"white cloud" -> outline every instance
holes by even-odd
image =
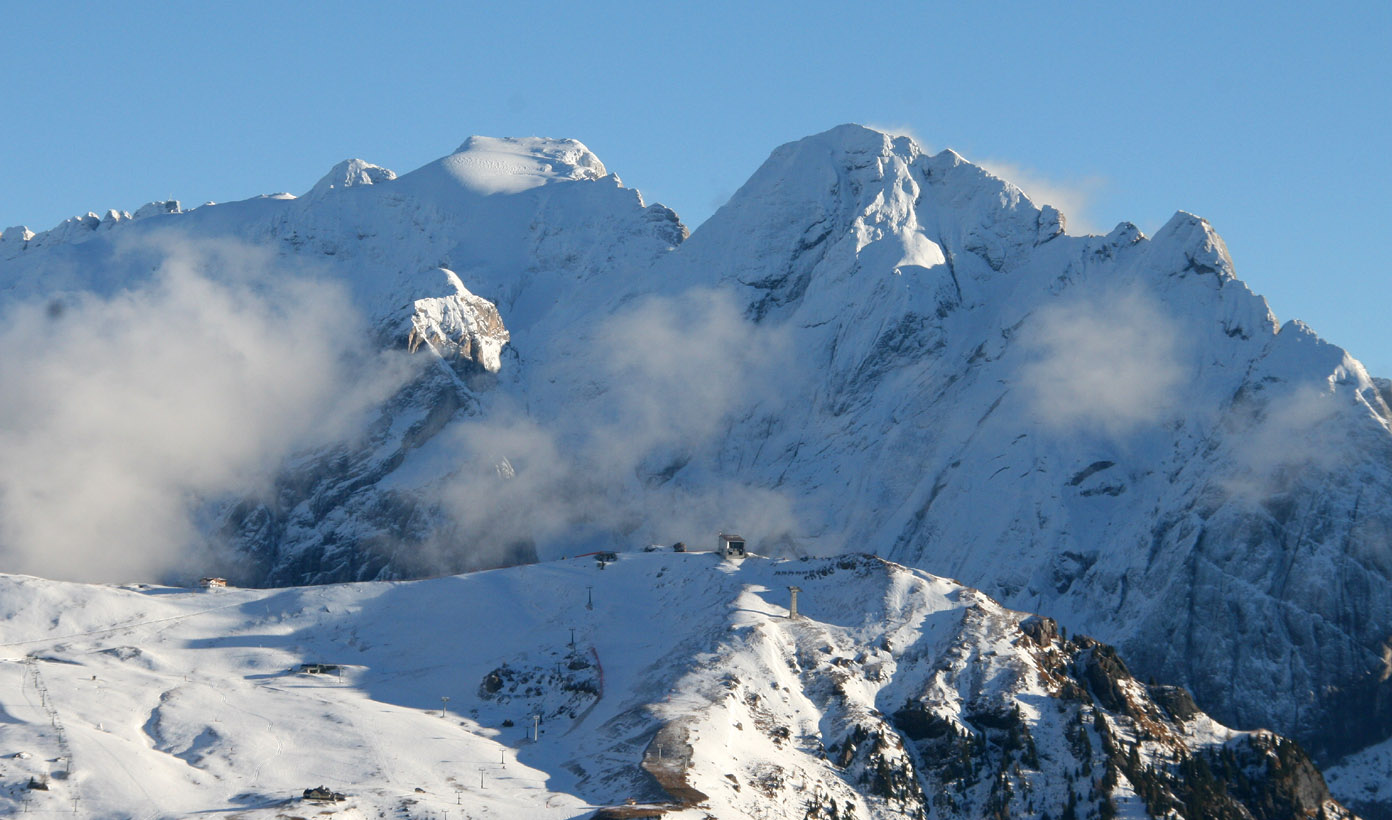
[[[1076,180],[1061,180],[1045,176],[1018,164],[1000,160],[984,160],[976,163],[992,174],[1014,184],[1026,193],[1036,205],[1050,204],[1063,213],[1066,219],[1068,233],[1075,235],[1105,233],[1107,229],[1095,223],[1091,210],[1098,194],[1105,188],[1106,182],[1102,176],[1091,176]]]
[[[1104,233],[1110,228],[1097,223],[1092,212],[1096,199],[1108,184],[1104,176],[1093,175],[1078,179],[1060,179],[1042,174],[1018,163],[1000,159],[970,160],[995,176],[1012,183],[1025,192],[1036,205],[1052,205],[1065,215],[1067,232],[1073,235]],[[912,126],[867,123],[866,127],[892,135],[909,137],[925,153],[931,154],[936,150]]]
[[[1352,408],[1346,399],[1324,385],[1303,384],[1284,389],[1275,386],[1235,405],[1233,418],[1229,419],[1231,452],[1237,468],[1223,485],[1228,492],[1252,502],[1260,502],[1302,480],[1336,471],[1349,463],[1350,431],[1358,426],[1338,417]]]
[[[162,259],[149,281],[106,298],[80,293],[50,304],[12,305],[0,322],[0,554],[6,570],[88,581],[143,580],[207,568],[218,559],[194,522],[199,502],[224,493],[255,492],[294,449],[346,436],[371,404],[385,395],[404,374],[365,345],[369,336],[340,287],[278,270],[271,254],[233,242],[180,242],[167,238],[126,250]],[[368,358],[383,366],[363,367]]]
[[[917,145],[922,152],[932,154],[933,150],[928,141],[921,137],[917,131],[908,125],[891,125],[871,123],[866,123],[865,127],[897,137],[907,137]]]
[[[1145,426],[1161,422],[1173,413],[1184,374],[1181,362],[1182,344],[1173,324],[1147,296],[1137,291],[1072,297],[1035,312],[1023,338],[1028,359],[1020,379],[1040,420],[1051,427],[1101,431],[1119,437]]]
[[[751,540],[780,537],[797,530],[793,501],[779,493],[718,478],[701,467],[719,451],[736,409],[744,410],[776,392],[790,352],[784,333],[747,322],[730,296],[710,291],[692,291],[675,298],[650,297],[611,317],[585,339],[567,341],[571,354],[557,357],[553,376],[564,383],[569,374],[581,374],[590,386],[559,415],[545,420],[530,418],[519,408],[492,407],[488,421],[466,421],[450,431],[459,463],[476,465],[457,474],[441,491],[441,502],[463,530],[478,536],[464,550],[487,553],[525,542],[564,544],[571,550],[588,538],[607,549],[616,533],[661,542],[705,535],[714,522],[737,523]],[[662,521],[663,531],[636,531],[645,522]]]

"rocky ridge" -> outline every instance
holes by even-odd
[[[1079,635],[1068,640],[1050,619],[1007,610],[976,590],[867,555],[784,561],[665,552],[621,553],[603,567],[587,557],[412,583],[369,583],[261,590],[86,586],[4,575],[0,645],[21,649],[0,670],[14,685],[0,689],[0,737],[15,753],[0,768],[0,804],[13,813],[62,810],[80,817],[233,812],[249,820],[307,814],[313,807],[305,790],[323,784],[341,817],[424,816],[449,811],[538,818],[703,817],[826,818],[1229,818],[1350,817],[1296,743],[1267,732],[1236,732],[1211,721],[1180,688],[1142,685],[1110,647]],[[802,589],[798,618],[784,608],[790,584]]]

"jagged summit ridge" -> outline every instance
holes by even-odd
[[[510,138],[470,136],[452,153],[414,172],[413,176],[430,178],[444,175],[466,190],[481,194],[514,193],[558,181],[599,180],[609,175],[597,156],[577,140],[534,137]],[[177,201],[147,203],[133,213],[110,209],[104,216],[91,212],[70,219],[50,230],[36,233],[25,226],[14,226],[0,231],[0,241],[16,248],[60,242],[80,241],[91,231],[127,220],[181,211]],[[331,190],[390,182],[398,177],[394,171],[360,159],[347,159],[337,164],[304,195],[315,201]]]
[[[716,263],[727,270],[722,279],[760,292],[758,311],[778,311],[816,289],[811,270],[818,265],[867,280],[882,270],[903,277],[903,288],[923,292],[930,302],[958,304],[989,296],[977,283],[1016,264],[1028,249],[1063,234],[1062,216],[1050,206],[1036,207],[1017,187],[993,176],[949,150],[928,156],[908,137],[897,137],[849,124],[778,148],[750,179],[701,229],[677,261],[698,270]],[[937,307],[924,303],[918,311],[934,312]],[[866,281],[865,287],[884,288],[880,282]]]

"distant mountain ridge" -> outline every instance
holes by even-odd
[[[199,532],[245,559],[224,566],[242,581],[274,585],[415,576],[512,563],[738,527],[761,551],[794,554],[867,550],[978,586],[1010,607],[1039,612],[1117,645],[1140,673],[1189,686],[1202,706],[1232,726],[1269,726],[1296,736],[1326,762],[1392,737],[1392,698],[1385,655],[1392,631],[1392,424],[1388,384],[1295,320],[1282,325],[1238,278],[1220,236],[1202,218],[1179,212],[1152,238],[1126,223],[1104,236],[1067,235],[1063,215],[948,150],[929,156],[907,139],[848,125],[783,146],[691,237],[672,210],[644,202],[576,141],[470,139],[455,154],[400,177],[359,160],[339,165],[304,198],[269,197],[134,220],[89,218],[40,236],[12,228],[0,236],[0,299],[11,304],[75,292],[114,293],[148,276],[149,255],[128,249],[161,234],[193,243],[232,240],[267,252],[278,266],[306,265],[345,289],[382,350],[416,352],[358,431],[296,452],[266,492],[204,494]]]

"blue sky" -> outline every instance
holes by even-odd
[[[951,147],[1065,209],[1072,224],[1104,231],[1126,219],[1150,233],[1179,208],[1207,217],[1226,239],[1243,280],[1268,298],[1279,319],[1301,318],[1385,376],[1392,376],[1392,335],[1384,318],[1392,301],[1392,266],[1383,247],[1392,221],[1392,56],[1392,4],[1118,3],[622,3],[398,4],[390,9],[359,3],[39,4],[0,1],[0,72],[6,91],[0,138],[0,224],[45,229],[74,214],[178,197],[187,205],[286,190],[300,194],[341,158],[360,157],[403,173],[450,151],[471,134],[572,136],[583,141],[632,187],[676,209],[693,228],[736,189],[776,145],[849,121],[907,130],[933,149]]]

